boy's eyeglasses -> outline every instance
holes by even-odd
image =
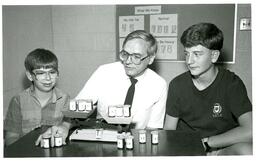
[[[131,54],[124,50],[123,50],[119,53],[119,57],[121,61],[125,61],[130,57],[131,57],[131,61],[135,64],[137,65],[141,64],[142,61],[149,57],[149,55],[146,56],[142,58],[141,56],[143,55],[138,53],[133,53]]]
[[[49,76],[50,78],[51,79],[55,79],[57,78],[59,74],[57,70],[53,70],[47,71],[38,70],[36,71],[31,72],[35,75],[35,76],[37,80],[46,80]]]

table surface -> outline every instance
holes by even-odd
[[[41,131],[38,129],[29,133],[14,143],[4,149],[4,157],[100,157],[119,156],[123,157],[130,156],[186,156],[201,155],[205,155],[204,149],[200,139],[199,133],[195,132],[188,132],[168,130],[159,130],[159,143],[156,145],[151,144],[151,137],[149,129],[147,132],[147,142],[144,144],[140,144],[138,140],[138,130],[132,130],[132,134],[134,137],[134,147],[132,150],[128,149],[118,149],[116,143],[110,142],[88,141],[79,141],[75,140],[67,141],[67,145],[64,146],[45,149],[34,145],[34,143]]]

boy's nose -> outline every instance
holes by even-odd
[[[50,74],[51,73],[47,72],[45,74],[45,79],[50,80],[51,78]]]
[[[194,55],[192,53],[190,56],[189,54],[186,58],[187,62],[187,64],[191,64],[194,63]]]

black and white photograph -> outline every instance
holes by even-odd
[[[144,2],[124,3],[103,3],[72,3],[72,2],[60,4],[52,2],[44,3],[10,3],[6,0],[1,6],[2,14],[2,108],[2,154],[3,160],[11,158],[102,158],[130,158],[131,160],[144,158],[148,161],[158,158],[183,158],[187,160],[195,158],[214,158],[224,156],[240,156],[253,159],[253,92],[252,11],[254,5],[250,2],[209,3],[174,3],[163,1],[148,3]],[[228,157],[230,161],[235,158]]]

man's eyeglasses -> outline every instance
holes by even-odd
[[[48,76],[49,77],[51,78],[49,79],[55,79],[57,78],[59,74],[57,70],[44,71],[40,70],[36,70],[32,72],[35,76],[37,80],[46,80]]]
[[[124,50],[123,50],[119,53],[119,57],[121,61],[125,61],[130,57],[131,57],[131,61],[135,64],[137,65],[141,64],[141,60],[142,61],[149,57],[149,55],[146,56],[142,58],[141,56],[143,55],[138,53],[133,53],[131,54]]]

